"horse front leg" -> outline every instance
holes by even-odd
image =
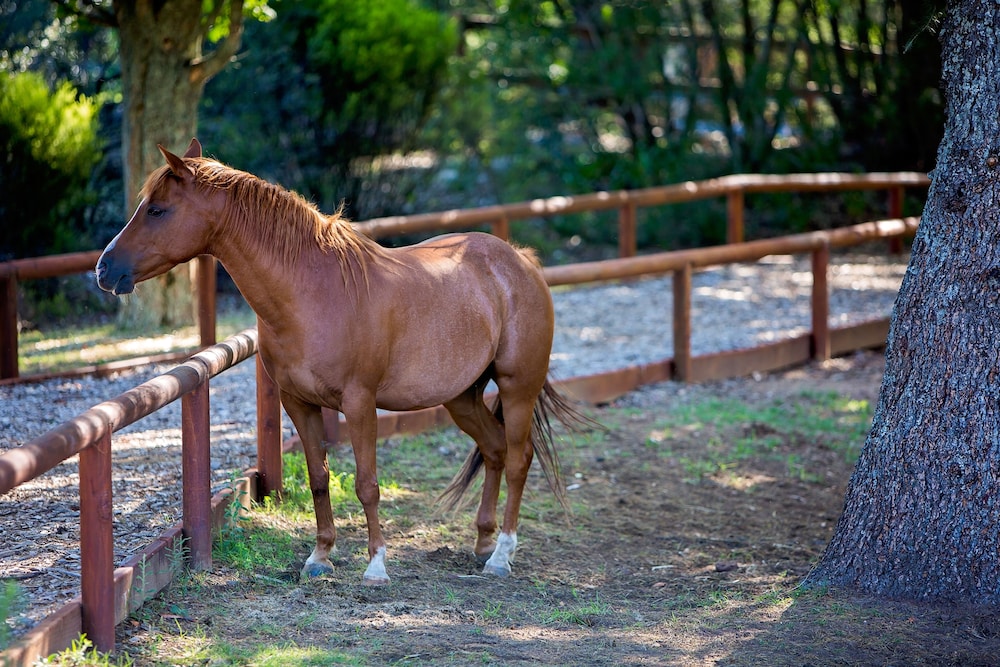
[[[329,466],[323,441],[325,434],[320,406],[304,403],[285,392],[281,392],[281,402],[296,428],[304,451],[317,526],[316,537],[316,546],[306,561],[301,571],[301,577],[313,577],[334,572],[334,567],[328,556],[335,549],[336,533],[329,490]]]
[[[369,563],[363,576],[363,582],[368,585],[387,585],[390,581],[385,567],[386,545],[381,530],[378,514],[380,494],[377,476],[376,448],[377,438],[377,415],[373,395],[349,401],[345,399],[343,409],[350,436],[356,464],[355,491],[365,513],[368,530],[368,547]]]

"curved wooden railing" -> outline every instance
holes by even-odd
[[[905,189],[909,187],[927,187],[930,182],[926,175],[918,172],[888,172],[863,174],[829,173],[775,175],[755,174],[741,174],[641,189],[553,197],[518,203],[413,215],[378,218],[356,225],[372,238],[434,230],[461,229],[488,224],[495,235],[508,239],[510,220],[618,209],[619,258],[636,255],[636,209],[724,197],[727,201],[726,232],[727,243],[744,242],[745,195],[756,193],[803,192],[826,192],[884,190],[888,192],[888,219],[901,217]]]
[[[541,217],[618,209],[618,257],[631,257],[637,254],[637,209],[723,197],[727,200],[726,229],[727,244],[744,241],[744,207],[746,195],[755,193],[883,190],[888,193],[887,218],[900,218],[906,188],[928,187],[927,175],[915,172],[859,174],[830,173],[775,175],[731,175],[714,179],[633,190],[553,197],[517,203],[412,215],[380,218],[358,223],[356,227],[373,238],[427,231],[440,231],[489,225],[493,234],[506,239],[510,237],[510,221]],[[96,263],[100,250],[47,257],[0,262],[0,381],[18,378],[17,281],[90,272]],[[215,259],[201,256],[198,260],[198,317],[201,347],[215,343]],[[89,373],[120,370],[126,362],[82,369]],[[141,363],[165,360],[144,358]]]
[[[101,652],[114,650],[114,627],[171,580],[170,551],[181,552],[181,540],[191,568],[211,568],[212,531],[221,518],[220,507],[234,500],[233,493],[258,499],[281,487],[280,406],[276,390],[258,362],[257,403],[258,468],[249,471],[231,487],[214,498],[211,494],[209,378],[257,354],[257,331],[251,328],[193,355],[190,359],[167,372],[98,405],[21,446],[0,454],[0,495],[47,472],[70,457],[79,454],[79,485],[81,596],[56,612],[8,651],[0,654],[0,664],[34,664],[35,659],[63,649],[84,632]],[[160,537],[152,546],[115,568],[112,526],[112,433],[137,422],[179,398],[181,402],[183,521]]]

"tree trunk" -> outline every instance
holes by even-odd
[[[130,217],[137,203],[137,195],[148,173],[164,163],[156,144],[182,152],[196,132],[198,106],[206,81],[221,69],[238,47],[242,29],[242,2],[233,1],[230,16],[230,36],[211,58],[202,59],[202,45],[210,18],[203,15],[203,0],[120,0],[115,3],[115,14],[119,30],[124,102],[123,141],[126,220]],[[195,322],[195,309],[191,275],[194,270],[185,264],[143,286],[138,298],[124,303],[121,318],[123,324],[137,328],[174,327]]]
[[[894,308],[886,355],[886,369],[871,430],[848,488],[844,511],[832,540],[807,584],[851,586],[879,596],[1000,604],[1000,478],[1000,205],[1000,7],[992,0],[954,0],[948,3],[941,36],[946,122],[923,218],[913,245],[911,261]]]

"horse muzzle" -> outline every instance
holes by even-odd
[[[106,250],[99,259],[95,269],[95,273],[98,285],[101,289],[118,296],[132,293],[135,286],[134,276],[130,268],[122,267],[109,256]]]

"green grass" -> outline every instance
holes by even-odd
[[[662,456],[674,456],[670,442],[679,436],[704,438],[704,456],[676,456],[678,462],[691,482],[736,468],[741,461],[765,456],[784,461],[789,476],[805,481],[819,481],[820,471],[812,470],[803,453],[814,447],[825,447],[841,454],[848,463],[857,458],[871,423],[873,409],[868,401],[849,399],[831,392],[803,392],[798,395],[757,405],[751,405],[734,399],[718,398],[679,406],[671,411],[667,418],[657,423],[646,442],[648,448]]]
[[[9,644],[11,632],[7,620],[16,614],[24,604],[25,600],[20,586],[14,580],[0,580],[0,651],[4,650]]]
[[[62,667],[130,667],[135,664],[134,659],[127,653],[116,655],[101,652],[94,648],[92,642],[83,635],[72,642],[70,647],[61,652],[51,655],[40,664]]]

